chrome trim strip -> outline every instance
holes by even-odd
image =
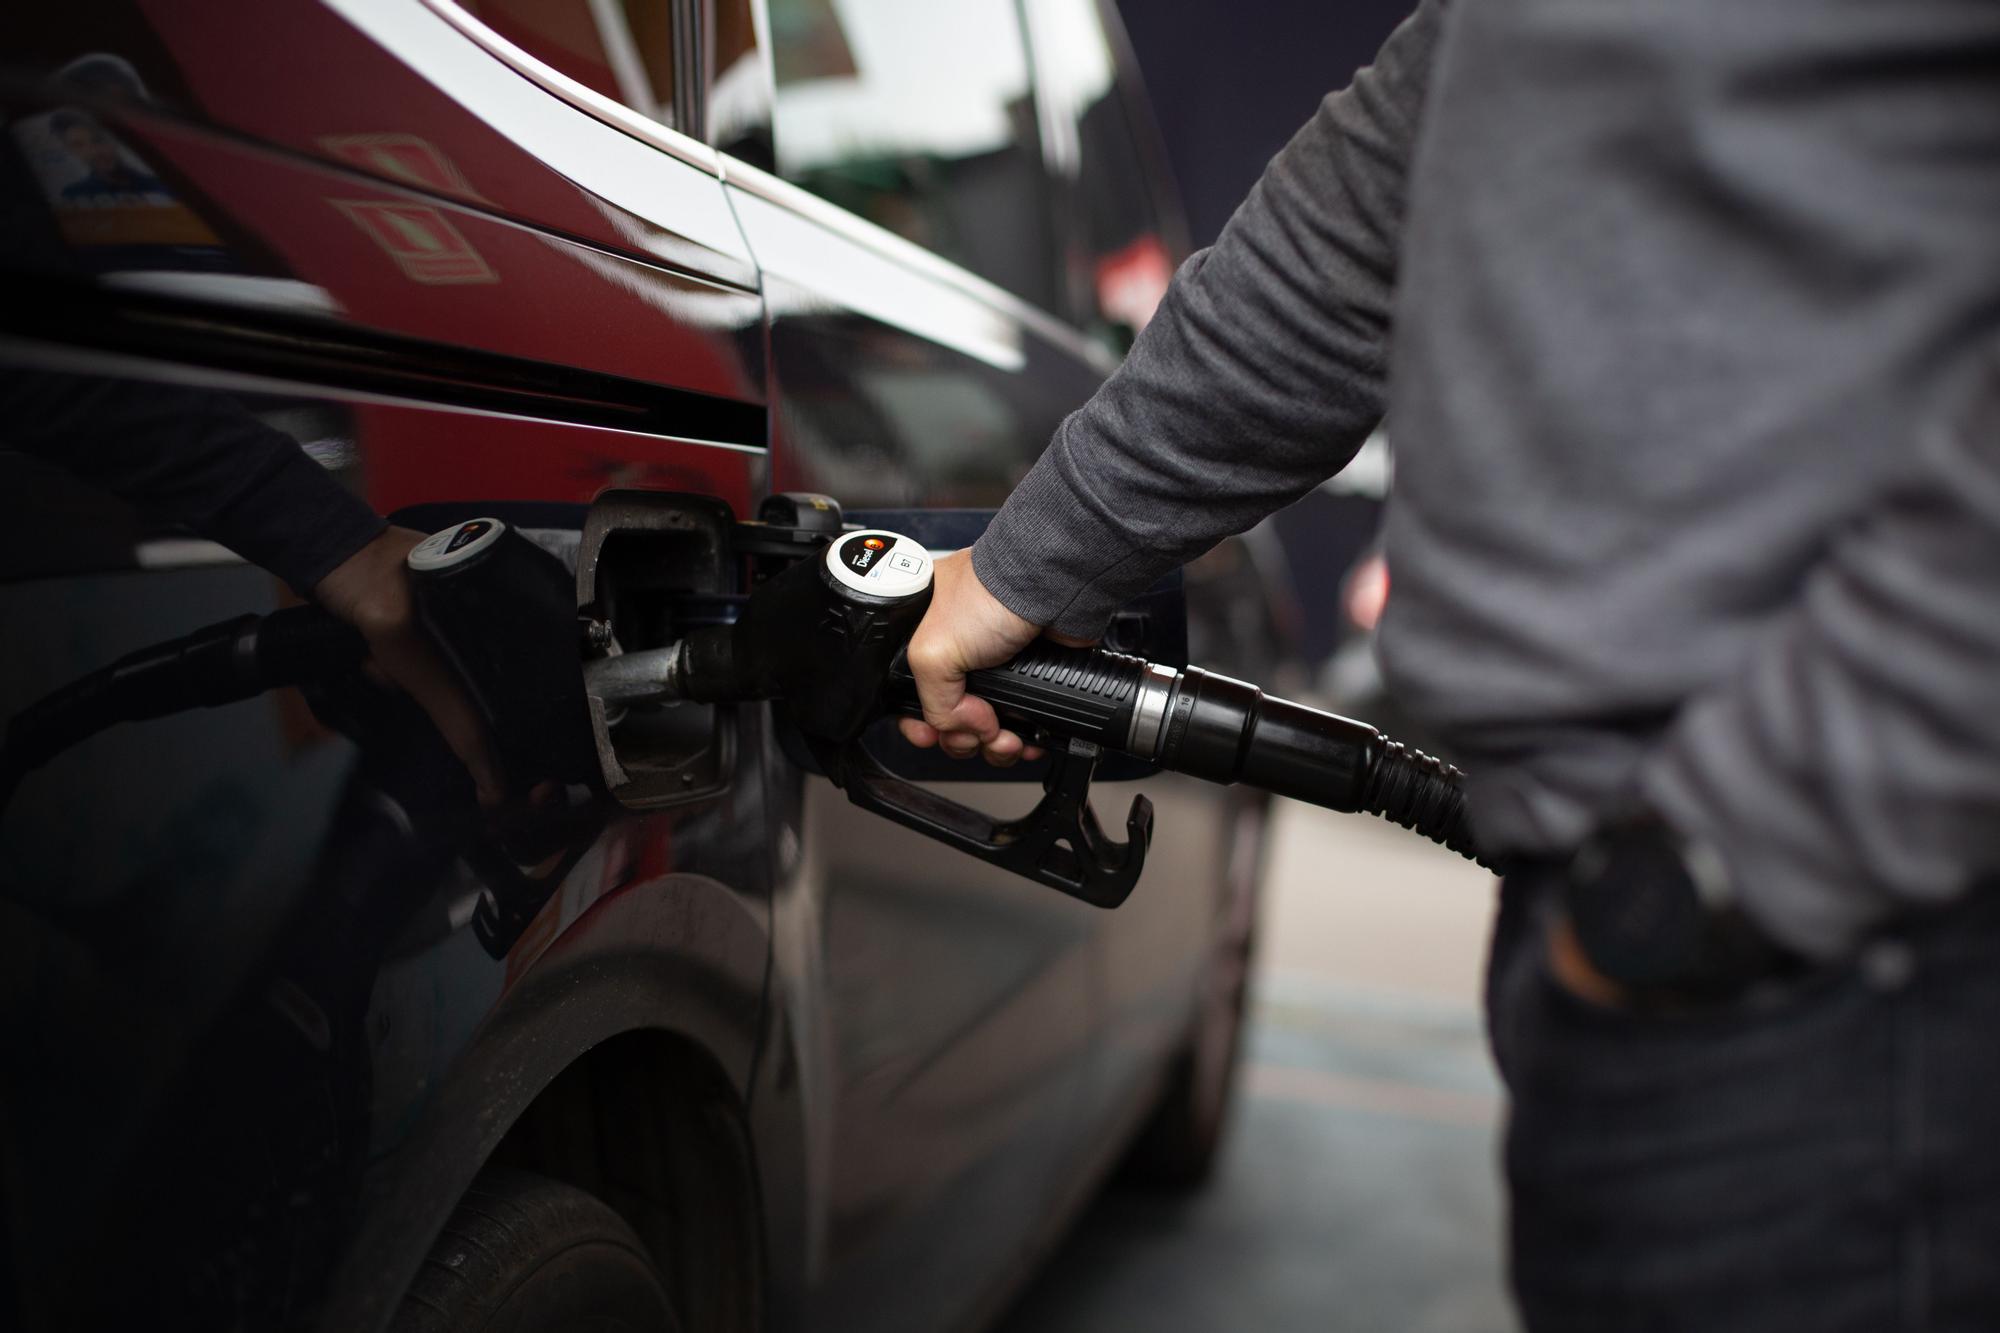
[[[101,352],[89,348],[0,334],[0,360],[58,370],[215,388],[233,392],[292,395],[330,401],[372,404],[502,420],[529,421],[575,431],[600,432],[663,444],[684,445],[761,457],[769,452],[765,445],[649,432],[458,404],[440,403],[418,397],[329,385],[318,381],[252,371],[238,371],[121,352]]]
[[[1152,759],[1157,752],[1162,731],[1175,685],[1181,675],[1177,670],[1155,663],[1147,662],[1138,684],[1133,713],[1126,749],[1141,759]]]
[[[585,86],[519,48],[451,0],[419,0],[424,5],[486,51],[551,94],[599,120],[715,177],[723,176],[719,154],[705,144],[649,118]]]
[[[638,256],[669,269],[752,291],[757,284],[754,266],[707,149],[700,148],[701,162],[686,162],[666,151],[686,139],[632,114],[637,125],[616,124],[543,89],[514,64],[496,57],[439,5],[420,0],[318,0],[382,50],[503,139],[577,188],[584,200],[601,209]],[[638,235],[641,225],[664,232],[664,239]],[[483,202],[476,196],[453,201],[477,208]],[[531,214],[513,220],[536,227]]]
[[[618,6],[620,0],[585,0],[597,28],[625,106],[660,106],[660,100],[654,91],[641,54]]]
[[[794,214],[925,277],[942,282],[1035,332],[1038,336],[1079,357],[1100,374],[1108,375],[1119,366],[1119,357],[1068,324],[1002,288],[896,234],[863,219],[782,178],[725,154],[717,154],[723,182]]]

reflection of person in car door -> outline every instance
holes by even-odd
[[[1488,981],[1494,1050],[1513,1099],[1507,1147],[1515,1295],[1533,1329],[1769,1330],[2000,1327],[2000,1065],[1991,1048],[2000,1002],[2000,383],[1992,364],[2000,333],[2000,8],[1943,0],[1872,6],[1682,0],[1636,5],[1425,0],[1349,90],[1331,98],[1268,169],[1213,248],[1190,259],[1122,369],[1067,423],[972,552],[937,562],[935,599],[908,652],[925,704],[909,738],[1009,762],[1022,746],[964,686],[964,671],[1002,661],[1045,627],[1086,637],[1158,574],[1287,503],[1344,464],[1386,411],[1399,452],[1385,531],[1397,588],[1380,624],[1384,675],[1409,713],[1462,760],[1482,855],[1509,866]]]
[[[80,476],[159,518],[181,523],[274,573],[296,591],[362,631],[375,669],[419,703],[472,774],[482,803],[493,804],[503,795],[498,770],[477,714],[416,620],[403,560],[424,534],[389,525],[306,455],[292,438],[257,419],[225,394],[187,386],[0,367],[0,447],[28,453]]]

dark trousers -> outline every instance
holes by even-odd
[[[1550,979],[1544,934],[1554,895],[1548,876],[1524,875],[1506,881],[1488,978],[1490,1039],[1511,1099],[1504,1164],[1511,1195],[1510,1270],[1518,1306],[1532,1333],[1686,1330],[1690,1333],[1828,1333],[2000,1329],[2000,893],[1986,891],[1870,943],[1854,961],[1714,1012],[1672,1018],[1613,1012],[1573,996]]]

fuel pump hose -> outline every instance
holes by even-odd
[[[1006,721],[1029,730],[1084,739],[1156,762],[1160,767],[1222,784],[1241,783],[1337,811],[1374,813],[1472,859],[1477,860],[1461,789],[1462,773],[1448,763],[1389,739],[1364,723],[1265,694],[1256,686],[1196,667],[1177,669],[1101,649],[1067,647],[1043,641],[1002,666],[968,673],[967,690],[991,703]],[[907,703],[914,699],[911,677],[898,670],[897,683]]]

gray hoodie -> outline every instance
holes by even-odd
[[[1836,956],[1896,907],[1949,899],[2000,864],[2000,315],[2000,7],[1987,0],[1455,0],[1426,0],[1347,90],[1329,98],[1266,172],[1214,247],[1190,258],[1126,363],[1060,431],[973,553],[982,583],[1028,620],[1085,635],[1157,575],[1295,498],[1341,467],[1386,412],[1398,455],[1386,542],[1394,589],[1380,639],[1391,688],[1467,768],[1478,839],[1490,855],[1561,854],[1635,793],[1722,855],[1747,910],[1777,938],[1817,956]]]

